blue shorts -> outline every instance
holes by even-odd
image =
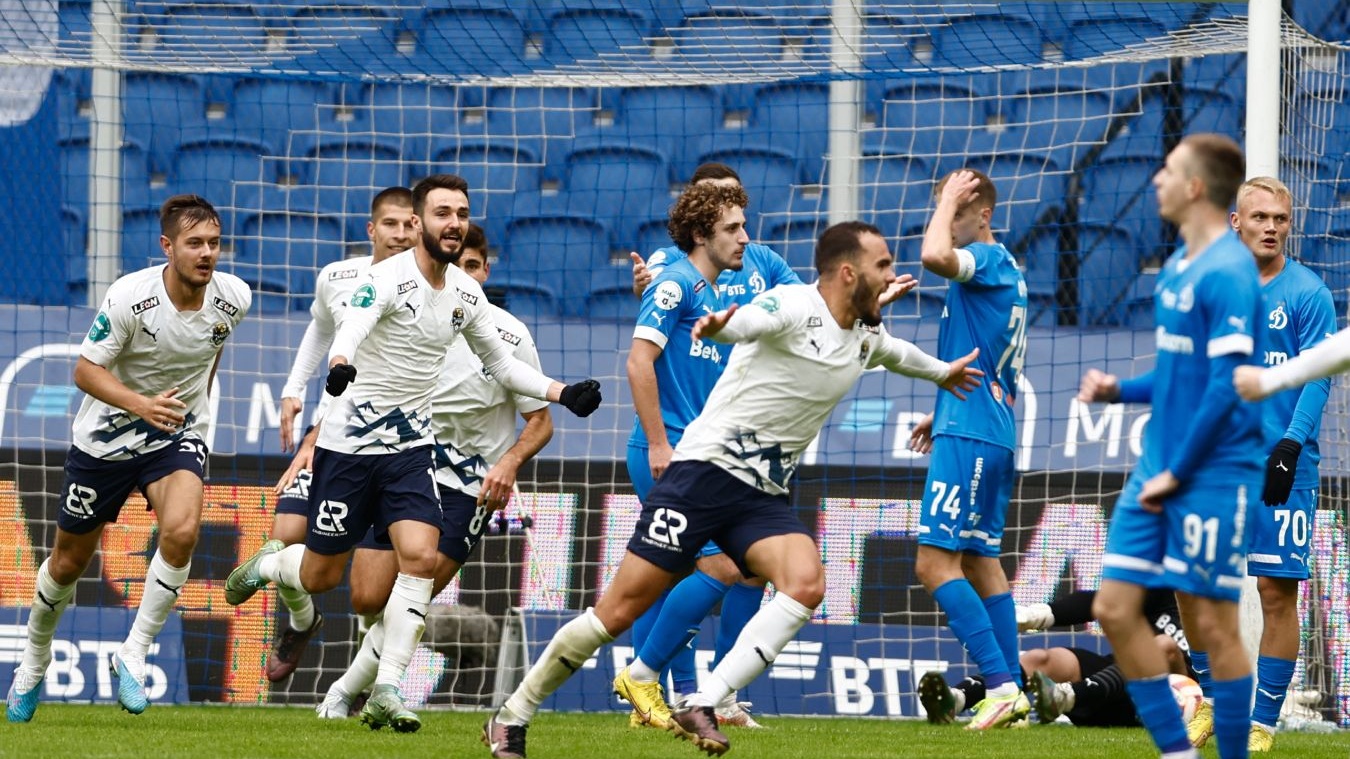
[[[649,448],[630,442],[627,448],[627,465],[631,481],[640,502],[645,503],[647,495],[652,488],[655,482],[652,477],[649,459]],[[723,553],[722,549],[713,542],[708,542],[698,553],[698,558],[716,555]]]
[[[706,462],[685,460],[673,463],[651,489],[627,549],[670,573],[681,573],[689,568],[704,545],[710,541],[717,543],[747,576],[752,576],[745,564],[745,553],[754,543],[769,537],[791,534],[811,534],[793,512],[786,495],[772,495],[746,484],[718,466]]]
[[[57,519],[59,528],[71,534],[87,534],[103,524],[116,521],[127,498],[137,487],[144,493],[147,486],[176,472],[186,470],[203,479],[207,449],[204,442],[196,438],[183,438],[157,450],[129,459],[111,461],[94,457],[73,446],[68,451],[65,466],[65,482],[60,496],[61,504]]]
[[[315,506],[308,513],[308,531],[305,546],[319,555],[337,555],[349,551],[357,545],[368,530],[373,528],[376,538],[386,538],[390,523],[408,520],[424,522],[441,528],[442,520],[439,498],[432,468],[432,446],[426,445],[402,451],[383,454],[357,455],[340,453],[317,448],[314,456],[311,501]]]
[[[1147,477],[1136,471],[1126,483],[1112,515],[1103,562],[1102,578],[1121,581],[1146,587],[1165,587],[1207,598],[1236,602],[1239,598],[1245,572],[1247,545],[1245,526],[1250,505],[1261,508],[1254,496],[1259,493],[1263,473],[1256,470],[1247,473],[1233,472],[1215,473],[1189,481],[1180,492],[1165,500],[1162,514],[1148,513],[1138,502],[1138,495]]]
[[[295,479],[282,493],[276,501],[275,512],[279,514],[292,514],[302,516],[307,516],[309,511],[309,495],[312,483],[312,471],[308,469],[303,469],[296,473]]]
[[[1247,571],[1249,575],[1306,580],[1310,577],[1308,562],[1312,533],[1314,528],[1318,495],[1318,489],[1293,490],[1286,504],[1278,506],[1257,505],[1248,510],[1249,528],[1249,541],[1247,557]]]
[[[438,545],[439,552],[448,558],[463,566],[487,530],[491,513],[486,507],[477,505],[476,498],[454,489],[442,486],[440,490],[440,498],[442,517],[441,533]],[[386,534],[382,539],[375,538],[374,531],[370,529],[358,544],[359,548],[378,550],[394,550]]]
[[[935,440],[920,514],[918,543],[946,550],[987,557],[999,557],[1001,544],[1015,477],[1013,452],[1007,448],[984,441],[944,434]]]

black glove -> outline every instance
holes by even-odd
[[[1297,463],[1303,447],[1300,443],[1284,438],[1276,444],[1267,461],[1262,500],[1268,506],[1281,505],[1287,502],[1293,485]]]
[[[559,403],[578,417],[587,417],[599,407],[602,399],[599,382],[593,379],[583,381],[565,386],[560,394]]]
[[[330,368],[326,381],[325,390],[328,394],[334,397],[342,396],[350,383],[354,381],[357,375],[357,371],[355,367],[349,364],[339,364]]]

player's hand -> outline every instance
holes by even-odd
[[[301,412],[303,407],[302,399],[291,397],[282,397],[280,411],[280,439],[282,451],[288,453],[295,449],[294,426],[294,421]]]
[[[602,400],[600,385],[595,379],[588,379],[581,382],[568,385],[563,388],[559,397],[559,403],[578,417],[586,417],[593,413],[599,406]]]
[[[1119,378],[1115,375],[1105,373],[1097,369],[1089,369],[1083,376],[1080,382],[1080,389],[1076,399],[1084,403],[1097,402],[1115,402],[1120,397],[1120,389]]]
[[[174,396],[180,391],[177,386],[145,400],[146,402],[137,415],[157,429],[169,433],[175,433],[185,421],[185,415],[178,410],[186,408],[186,404]]]
[[[1144,482],[1138,498],[1140,504],[1146,511],[1157,514],[1162,512],[1164,499],[1177,491],[1180,487],[1180,482],[1168,469]]]
[[[502,459],[492,467],[484,478],[477,501],[477,505],[496,511],[506,508],[510,501],[515,490],[517,474],[517,467],[513,462]]]
[[[1233,385],[1240,398],[1250,402],[1261,401],[1270,395],[1261,388],[1261,378],[1265,370],[1261,367],[1249,365],[1243,365],[1235,368],[1233,375]]]
[[[979,181],[975,174],[968,170],[960,170],[951,176],[943,187],[939,202],[953,203],[955,208],[961,208],[976,198],[974,190],[978,187]]]
[[[340,397],[357,376],[357,371],[354,366],[344,363],[338,363],[330,367],[325,386],[325,392],[334,397]]]
[[[1041,603],[1015,606],[1015,616],[1018,632],[1027,632],[1039,630],[1046,630],[1054,626],[1054,614],[1049,604]]]
[[[934,414],[930,413],[913,426],[909,441],[909,450],[924,455],[931,453],[933,447],[932,430],[934,422]]]
[[[909,274],[901,274],[883,291],[878,295],[878,302],[880,306],[884,307],[898,300],[918,286],[918,280]]]
[[[965,392],[973,391],[980,386],[981,382],[979,378],[984,376],[983,370],[970,366],[979,355],[978,347],[965,356],[950,363],[950,371],[946,379],[939,383],[941,387],[962,400],[966,399]]]
[[[733,304],[725,310],[703,316],[697,321],[691,331],[692,337],[697,340],[706,337],[713,337],[724,328],[738,308],[737,304]]]
[[[280,496],[285,490],[291,486],[300,472],[307,469],[312,470],[314,447],[311,439],[307,437],[301,441],[299,448],[288,467],[279,479],[274,487],[274,494]]]
[[[669,466],[673,455],[673,449],[668,442],[663,444],[649,446],[649,464],[653,480],[659,479],[664,473]]]
[[[1296,468],[1303,446],[1293,440],[1282,438],[1274,447],[1267,460],[1262,499],[1267,506],[1283,505],[1288,501],[1294,482]]]
[[[642,257],[636,252],[630,252],[630,260],[632,261],[633,289],[636,296],[641,297],[647,286],[651,283],[654,278]]]

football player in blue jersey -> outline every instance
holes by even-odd
[[[1256,695],[1248,744],[1249,752],[1271,751],[1279,715],[1294,671],[1300,645],[1299,583],[1309,578],[1308,555],[1318,496],[1320,455],[1317,437],[1331,382],[1324,378],[1273,395],[1263,404],[1262,417],[1267,461],[1261,499],[1266,508],[1251,509],[1249,520],[1250,541],[1247,556],[1247,574],[1256,576],[1264,622],[1256,675]],[[1264,365],[1278,365],[1321,342],[1335,330],[1335,311],[1331,293],[1319,276],[1285,254],[1285,243],[1292,225],[1292,197],[1288,188],[1276,178],[1258,177],[1247,181],[1238,190],[1236,211],[1230,215],[1230,224],[1256,259],[1266,310]],[[1203,745],[1213,731],[1212,710],[1207,702],[1187,727],[1196,747]],[[1208,698],[1207,665],[1199,673]],[[1202,664],[1207,664],[1207,652],[1198,652]]]
[[[1266,452],[1260,407],[1241,403],[1231,383],[1234,369],[1258,362],[1265,337],[1257,322],[1265,319],[1258,270],[1252,254],[1229,226],[1229,211],[1244,177],[1245,163],[1240,146],[1221,134],[1188,135],[1171,151],[1153,180],[1161,216],[1178,226],[1182,244],[1161,269],[1155,288],[1157,357],[1154,371],[1124,381],[1093,368],[1082,377],[1080,401],[1152,402],[1153,414],[1144,434],[1142,457],[1115,505],[1107,540],[1100,589],[1093,610],[1110,640],[1141,721],[1165,757],[1197,757],[1170,688],[1165,663],[1142,610],[1148,588],[1174,588],[1192,650],[1209,652],[1213,729],[1221,758],[1247,756],[1253,683],[1250,664],[1240,636],[1238,610],[1248,543],[1248,507],[1259,495]]]
[[[1013,408],[1026,347],[1026,285],[1012,254],[992,237],[991,218],[998,197],[992,181],[981,172],[963,168],[948,175],[937,186],[937,203],[922,243],[921,261],[926,270],[950,280],[939,332],[938,356],[949,360],[979,349],[978,366],[984,371],[987,382],[964,403],[952,404],[938,398],[932,430],[933,447],[920,522],[916,574],[948,617],[950,629],[975,661],[987,685],[987,696],[976,707],[967,729],[982,730],[1006,725],[1027,715],[1031,706],[1021,689],[1015,606],[999,556],[1006,511],[1014,485],[1015,422]],[[929,687],[947,689],[941,678],[926,678]]]

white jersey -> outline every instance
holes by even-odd
[[[446,267],[444,288],[434,290],[417,267],[415,250],[409,250],[371,266],[350,300],[329,356],[346,356],[359,375],[343,395],[333,401],[320,432],[318,445],[330,451],[352,454],[381,454],[431,444],[431,398],[441,376],[450,344],[461,334],[486,367],[509,389],[532,397],[545,398],[551,380],[515,359],[499,335],[481,286],[456,266]]]
[[[497,382],[464,340],[458,339],[449,349],[440,382],[432,399],[432,423],[435,440],[441,447],[436,474],[439,483],[474,497],[479,495],[483,478],[516,440],[517,414],[530,413],[548,407],[546,402],[512,393]],[[488,304],[500,338],[518,359],[537,370],[540,366],[537,350],[525,325],[506,311]]]
[[[305,398],[305,385],[316,373],[337,331],[352,293],[363,280],[373,261],[372,255],[333,262],[323,267],[318,274],[315,297],[310,309],[311,319],[290,374],[282,391],[282,397]]]
[[[211,371],[226,339],[243,319],[251,305],[252,294],[248,286],[236,276],[216,270],[206,289],[202,307],[195,311],[178,311],[170,300],[163,282],[165,264],[125,275],[112,283],[79,352],[82,357],[109,370],[121,383],[134,392],[152,397],[177,386],[176,398],[184,403],[185,423],[172,434],[161,431],[140,418],[86,395],[77,413],[73,430],[73,444],[88,455],[107,460],[124,460],[162,448],[182,438],[204,439],[209,420],[208,388]]]
[[[714,341],[738,343],[721,378],[717,382],[701,414],[688,426],[673,455],[673,460],[698,460],[713,463],[749,485],[771,494],[784,494],[801,454],[818,434],[832,411],[864,370],[880,365],[905,375],[940,381],[947,377],[949,365],[886,333],[884,329],[855,323],[853,329],[840,329],[815,285],[783,285],[767,291],[738,311]]]

